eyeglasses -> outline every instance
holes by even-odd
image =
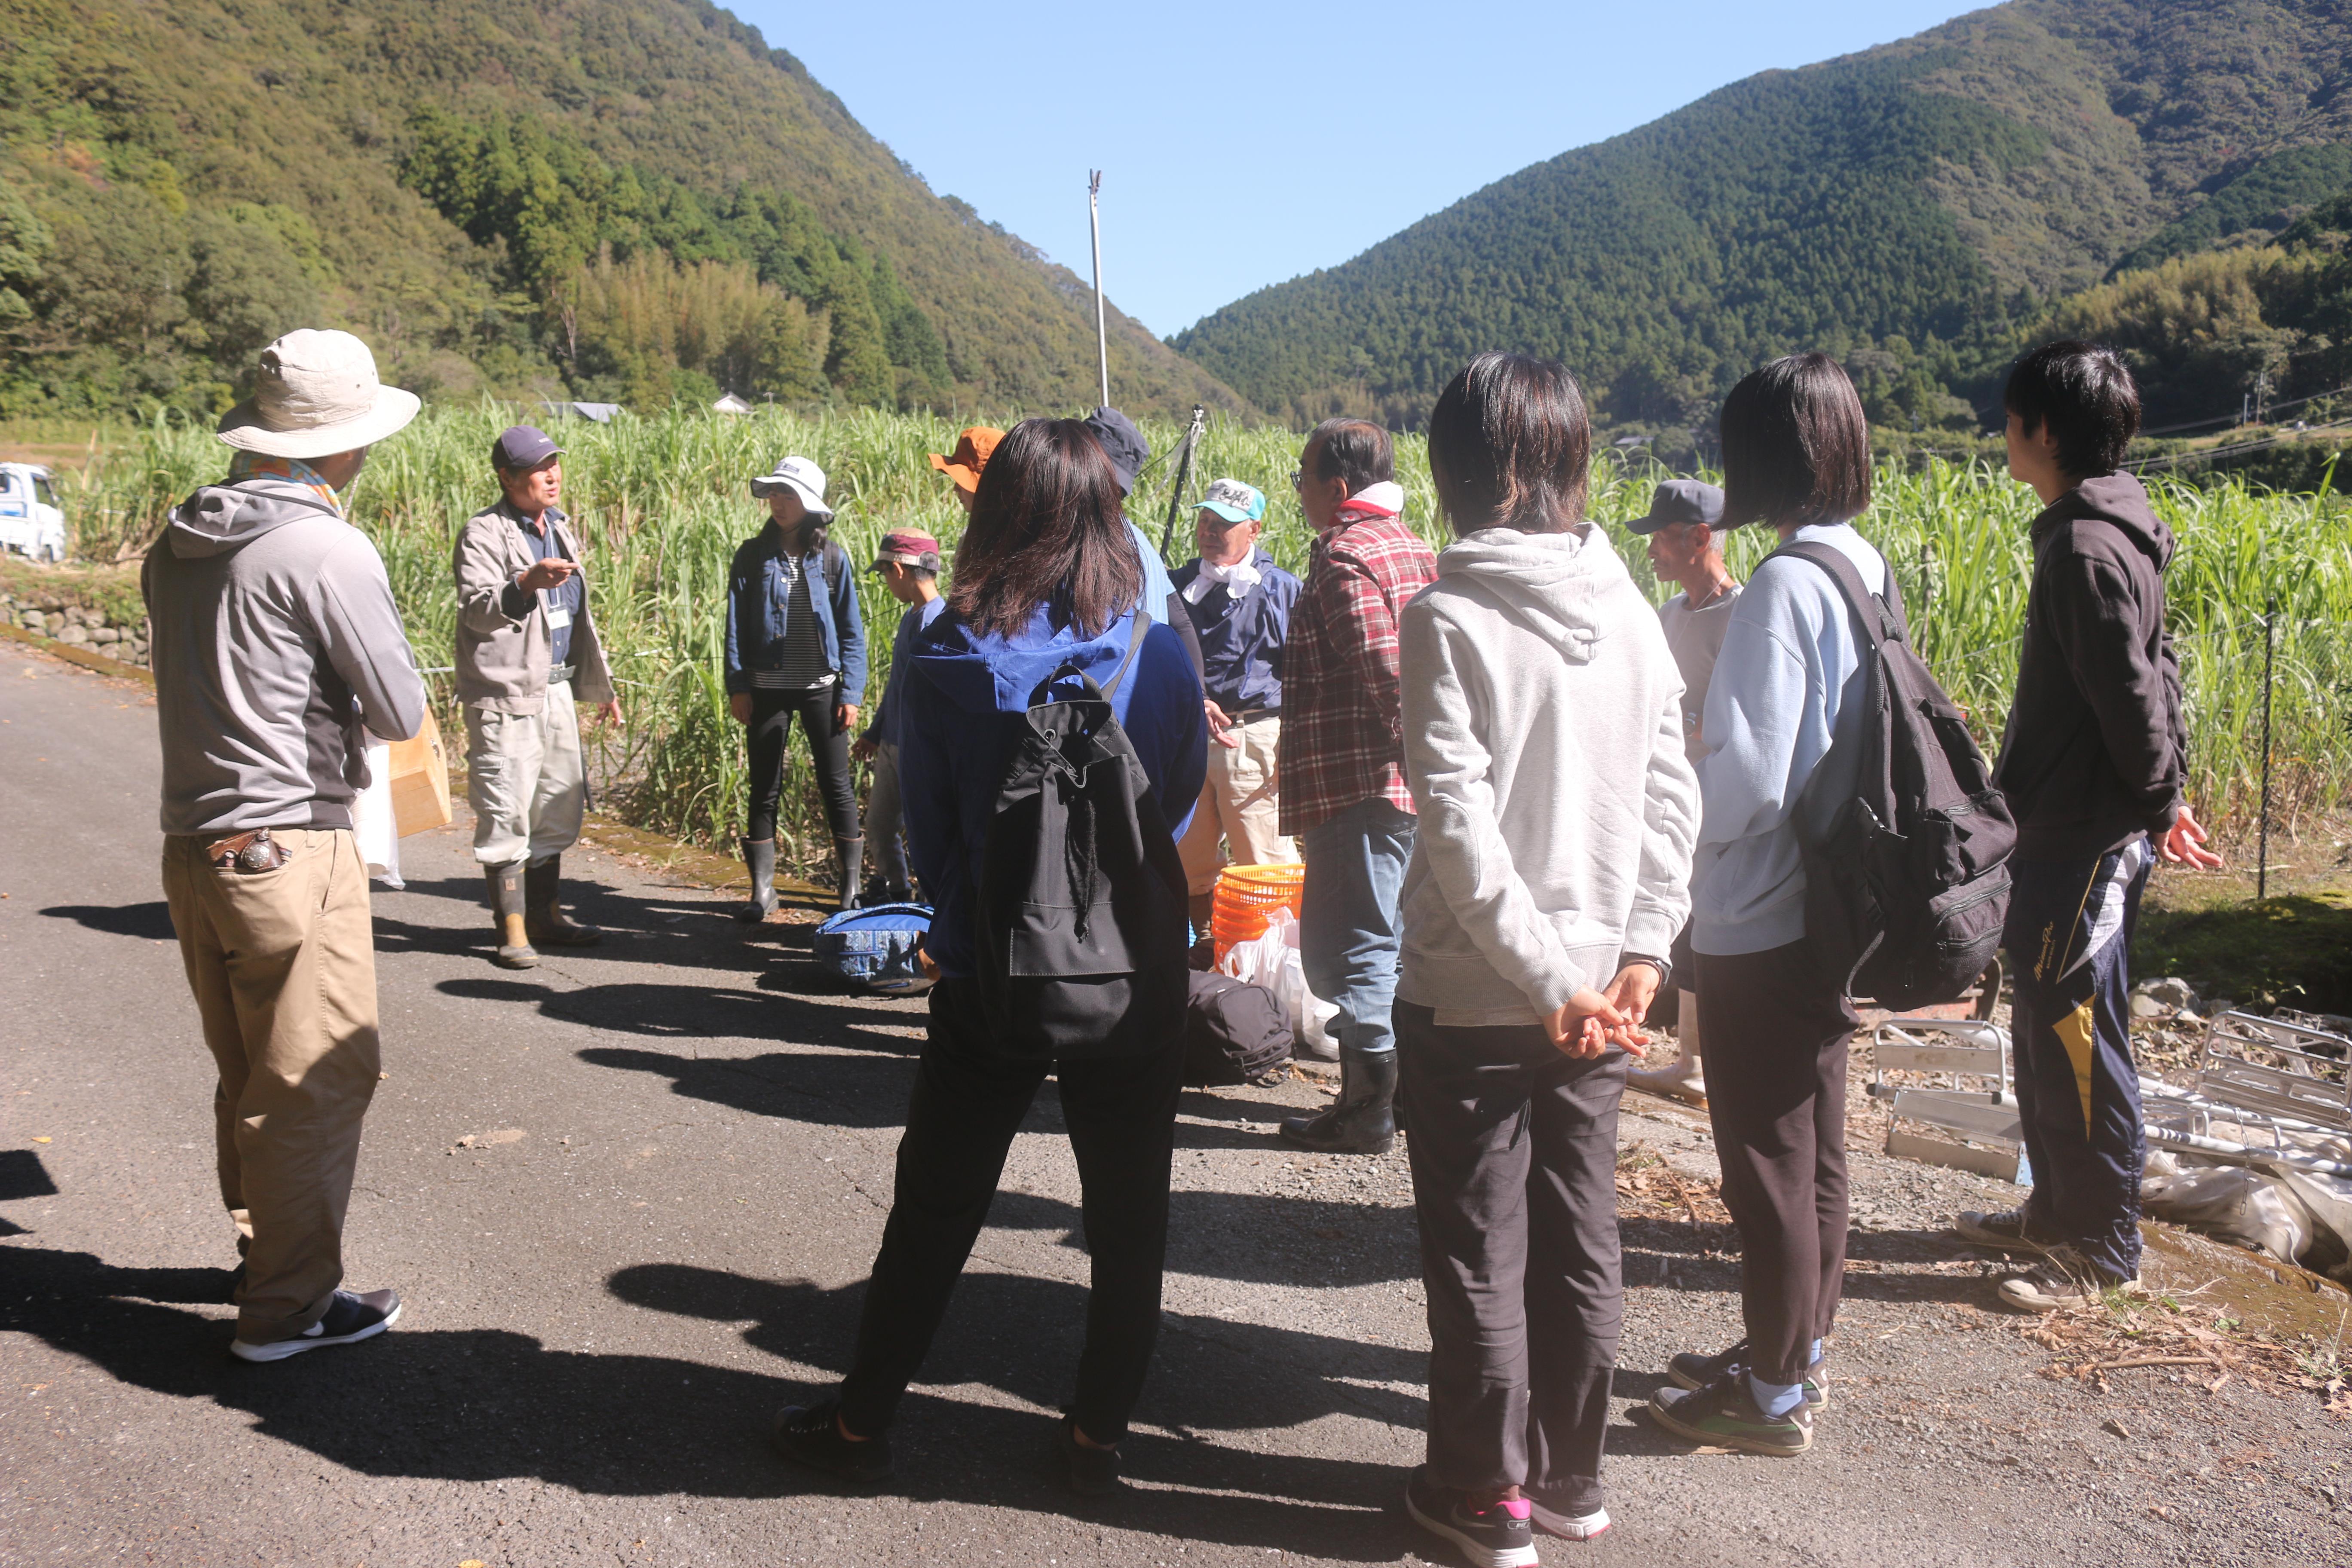
[[[1290,478],[1290,481],[1294,489],[1302,489],[1305,476],[1303,467],[1293,470]]]

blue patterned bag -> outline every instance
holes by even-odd
[[[925,977],[915,955],[929,928],[932,913],[930,906],[905,901],[845,910],[824,921],[813,937],[813,956],[819,966],[845,983],[889,995],[918,995],[929,991],[931,982]]]

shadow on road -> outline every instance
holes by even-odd
[[[530,1335],[505,1331],[400,1328],[367,1344],[254,1368],[226,1356],[231,1323],[176,1304],[220,1300],[227,1277],[221,1269],[118,1269],[89,1255],[15,1246],[0,1248],[0,1331],[28,1333],[128,1383],[175,1398],[207,1399],[251,1416],[256,1430],[363,1475],[473,1480],[533,1477],[597,1495],[783,1498],[825,1489],[770,1454],[764,1434],[773,1410],[807,1386],[759,1372],[662,1356],[550,1349]],[[1402,1475],[1382,1464],[1229,1448],[1195,1433],[1288,1426],[1337,1411],[1418,1428],[1420,1398],[1377,1385],[1420,1380],[1423,1356],[1325,1336],[1171,1314],[1142,1418],[1185,1436],[1134,1436],[1126,1470],[1143,1485],[1108,1500],[1083,1504],[1048,1484],[1041,1462],[1075,1359],[1086,1294],[1076,1284],[978,1273],[967,1277],[925,1372],[934,1387],[978,1382],[1048,1409],[1013,1409],[914,1393],[894,1430],[900,1495],[1087,1517],[1168,1536],[1353,1561],[1394,1561],[1402,1526],[1386,1511]],[[859,1286],[834,1291],[673,1264],[623,1269],[610,1283],[619,1299],[647,1309],[752,1325],[743,1337],[753,1348],[834,1372],[853,1339]]]
[[[177,935],[165,902],[156,901],[117,906],[66,905],[47,907],[39,911],[44,916],[72,921],[85,928],[106,934],[174,942]]]

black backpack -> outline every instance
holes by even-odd
[[[1202,1087],[1267,1083],[1276,1079],[1293,1055],[1293,1037],[1281,1003],[1272,989],[1221,973],[1190,973],[1190,994],[1186,1012],[1183,1082]]]
[[[1799,542],[1775,552],[1809,562],[1832,576],[1868,644],[1860,767],[1854,795],[1838,806],[1825,837],[1804,844],[1806,937],[1833,972],[1844,977],[1844,993],[1898,1011],[1953,1001],[1986,970],[2000,944],[2010,898],[2009,859],[2018,838],[2013,818],[1962,715],[1908,644],[1903,602],[1890,569],[1884,601],[1868,593],[1850,558],[1830,545]]]
[[[1182,1031],[1186,1003],[1186,880],[1174,842],[1134,749],[1115,717],[1111,698],[1133,664],[1151,622],[1139,609],[1125,658],[1106,689],[1066,663],[1034,688],[985,833],[975,900],[980,997],[991,1030],[1009,1053],[1075,1059],[1145,1054],[1171,1045]],[[1066,701],[1044,701],[1052,683],[1072,674],[1083,680],[1087,694]]]

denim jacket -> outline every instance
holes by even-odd
[[[775,668],[782,662],[791,587],[783,569],[777,531],[770,526],[739,546],[731,564],[725,652],[725,686],[730,695],[751,690],[751,670]],[[830,542],[824,550],[802,556],[805,569],[817,573],[811,582],[811,596],[824,656],[841,680],[840,703],[860,705],[867,671],[866,640],[857,595],[847,553]]]

